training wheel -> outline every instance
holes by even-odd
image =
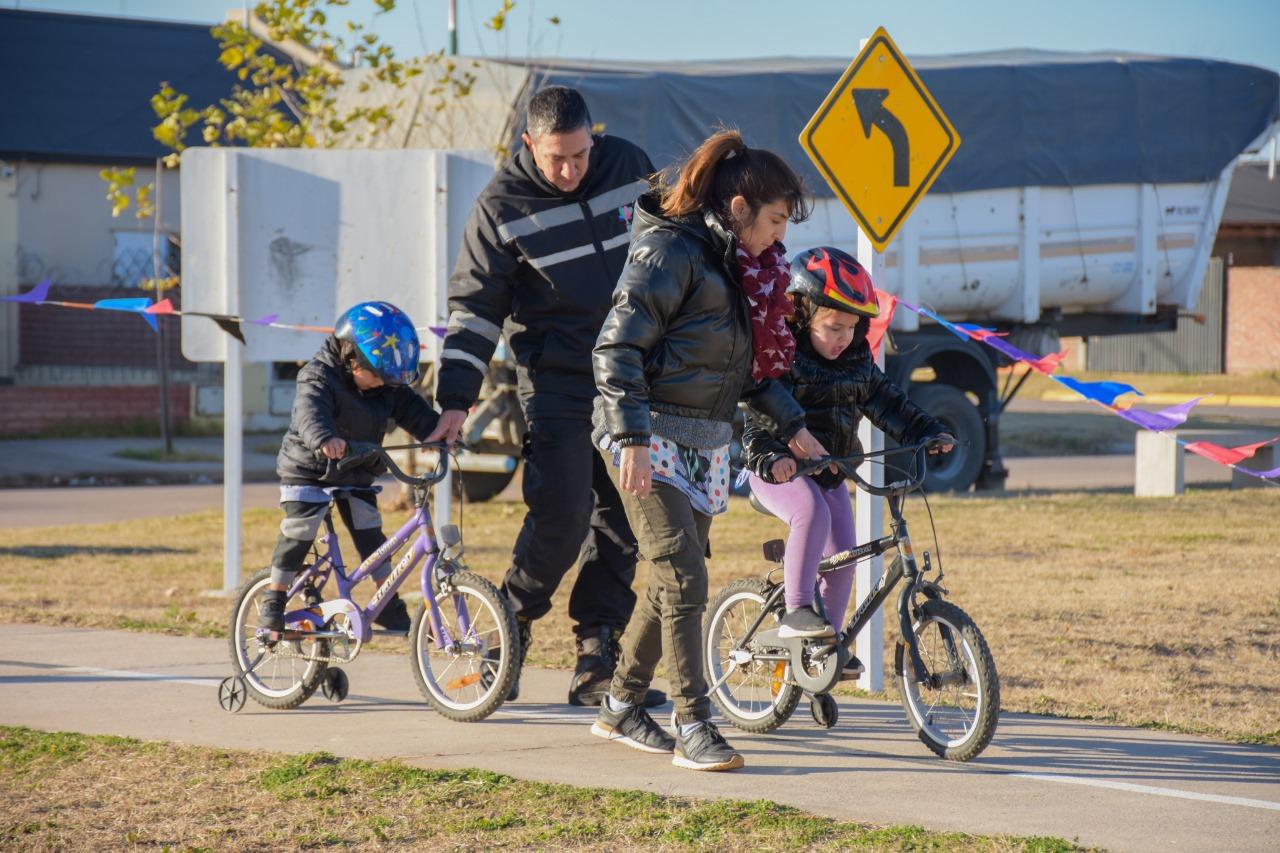
[[[838,703],[830,694],[819,694],[812,697],[810,707],[811,714],[814,720],[819,726],[830,729],[836,725],[839,715]]]
[[[345,673],[342,669],[334,667],[326,671],[322,685],[322,694],[329,700],[335,702],[341,702],[347,697],[349,689],[349,680]]]
[[[247,686],[242,676],[232,676],[223,679],[219,685],[218,694],[218,701],[221,708],[226,711],[234,713],[239,711],[244,707],[247,696]]]

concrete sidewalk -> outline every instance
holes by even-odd
[[[173,442],[175,452],[198,455],[208,460],[163,462],[126,458],[114,455],[121,451],[159,452],[163,446],[159,437],[39,439],[0,441],[0,488],[63,486],[144,485],[222,482],[223,438],[213,437],[176,437]],[[246,482],[275,481],[275,456],[280,444],[280,434],[251,434],[244,437],[244,478]]]
[[[747,735],[725,726],[725,733],[748,761],[740,772],[713,774],[676,769],[665,756],[646,755],[589,735],[593,710],[563,705],[570,672],[530,669],[523,678],[521,698],[479,724],[452,723],[431,712],[416,691],[407,655],[365,653],[346,669],[352,694],[338,706],[318,696],[293,712],[270,711],[252,703],[235,716],[216,706],[216,684],[230,672],[225,641],[13,624],[0,625],[0,722],[54,731],[65,730],[221,747],[296,752],[326,750],[345,757],[394,758],[428,768],[481,768],[535,780],[705,798],[767,799],[843,820],[988,834],[1051,835],[1119,851],[1272,851],[1280,824],[1280,750],[1165,733],[1027,715],[1005,714],[990,749],[970,764],[944,763],[917,741],[897,703],[842,699],[840,723],[831,732],[815,727],[803,702],[786,726],[769,735]],[[669,707],[654,714],[666,723]]]

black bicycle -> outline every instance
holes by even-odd
[[[765,558],[776,565],[762,578],[740,579],[729,584],[710,603],[704,625],[704,658],[713,701],[735,728],[757,733],[775,730],[790,718],[803,694],[809,694],[814,721],[828,728],[836,724],[839,708],[830,694],[851,658],[856,636],[904,578],[897,602],[899,633],[893,668],[908,720],[928,749],[947,760],[968,761],[982,752],[994,736],[999,712],[999,684],[995,664],[980,630],[969,616],[945,598],[941,558],[935,575],[928,550],[918,566],[903,514],[904,497],[919,488],[927,472],[923,455],[937,440],[844,458],[823,458],[803,464],[794,476],[803,476],[835,463],[861,490],[886,499],[891,521],[889,535],[828,557],[819,564],[819,573],[845,567],[895,549],[896,556],[837,638],[779,638],[777,627],[785,611],[780,573],[785,542],[777,539],[764,543]],[[886,472],[897,471],[903,478],[878,488],[865,481],[853,468],[867,460],[899,453],[914,453],[909,471],[886,464]]]

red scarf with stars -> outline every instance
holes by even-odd
[[[794,306],[786,291],[790,281],[790,267],[778,245],[774,243],[757,257],[751,255],[739,245],[737,251],[740,284],[748,301],[752,332],[753,352],[752,376],[755,381],[777,377],[789,371],[796,347],[796,342],[786,322],[794,313]]]

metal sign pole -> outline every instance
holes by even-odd
[[[224,567],[223,593],[231,593],[240,585],[242,530],[243,423],[243,363],[241,345],[226,335],[224,342],[225,356],[223,363],[224,494]],[[240,260],[238,250],[239,203],[238,180],[238,155],[231,155],[225,161],[225,193],[224,242],[226,311],[237,316],[240,310],[239,290]]]
[[[876,611],[857,638],[855,652],[866,669],[857,682],[860,689],[877,693],[884,689],[884,618],[882,609]],[[884,504],[882,499],[876,498],[859,489],[856,493],[855,526],[858,544],[869,542],[882,536],[884,527]],[[876,556],[857,565],[855,579],[855,607],[865,599],[883,574],[883,556]],[[873,283],[882,284],[883,258],[875,252],[870,236],[859,226],[856,256],[871,275]],[[882,450],[884,446],[884,433],[864,417],[859,426],[859,439],[865,452]],[[864,463],[859,469],[859,474],[874,486],[883,485],[883,465]],[[883,345],[875,357],[877,366],[884,369]],[[859,47],[860,53],[871,40],[862,38]]]

